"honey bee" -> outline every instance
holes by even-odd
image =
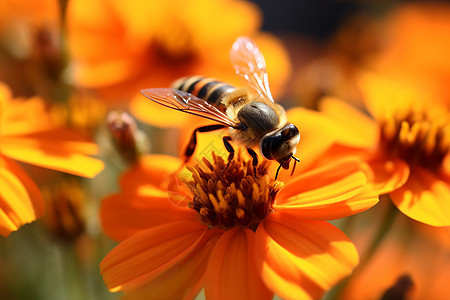
[[[229,136],[224,136],[223,140],[225,147],[229,153],[228,162],[234,158],[234,150],[230,141],[236,142],[246,147],[248,153],[253,157],[253,167],[258,164],[257,154],[253,149],[259,147],[259,151],[265,159],[278,161],[279,165],[275,178],[277,178],[280,168],[288,169],[291,160],[298,162],[298,158],[294,157],[300,138],[299,129],[293,124],[288,122],[285,111],[282,106],[275,102],[270,91],[264,57],[254,42],[246,37],[239,37],[234,43],[230,52],[230,60],[237,74],[245,83],[245,87],[237,88],[214,79],[197,76],[182,78],[173,83],[173,88],[160,88],[144,89],[140,92],[146,97],[157,103],[167,107],[214,121],[216,124],[199,127],[193,132],[189,143],[184,153],[186,163],[193,154],[197,143],[197,133],[229,128]]]

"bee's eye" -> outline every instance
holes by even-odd
[[[285,128],[283,131],[282,129],[281,135],[284,137],[288,136],[290,132],[290,128],[289,127]]]
[[[288,139],[298,134],[299,133],[298,129],[295,125],[291,124],[287,126],[281,131],[282,138]]]

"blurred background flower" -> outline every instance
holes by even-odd
[[[387,234],[369,260],[359,266],[339,295],[339,299],[412,299],[447,299],[449,290],[448,285],[445,279],[450,273],[450,251],[449,228],[439,228],[428,226],[413,220],[401,214],[396,214],[393,220],[392,229]],[[370,251],[371,240],[375,238],[377,227],[383,226],[383,215],[392,213],[392,203],[382,201],[376,207],[353,218],[346,225],[346,231],[357,244],[359,252],[365,254]]]
[[[55,97],[59,92],[58,84],[59,74],[63,71],[65,54],[63,46],[61,26],[61,6],[58,0],[34,0],[30,1],[16,0],[6,0],[0,6],[0,79],[10,86],[14,94],[18,96],[33,96],[37,94],[46,98]]]
[[[262,21],[262,16],[257,6],[250,2],[229,0],[206,1],[202,0],[182,1],[174,0],[161,2],[155,1],[116,1],[102,0],[94,3],[87,1],[69,1],[67,15],[68,34],[73,61],[74,83],[80,86],[94,89],[111,99],[127,101],[144,87],[168,87],[174,80],[187,75],[203,75],[231,82],[237,82],[228,60],[228,52],[236,37],[240,35],[253,36],[265,51],[269,62],[269,72],[273,74],[273,85],[275,90],[280,90],[289,73],[288,58],[279,40],[272,36],[258,31]]]
[[[16,230],[21,226],[42,216],[44,210],[41,196],[35,184],[15,161],[19,161],[46,168],[86,177],[95,177],[103,168],[103,162],[89,156],[97,153],[97,148],[95,144],[77,133],[57,126],[46,111],[43,101],[37,97],[28,100],[11,98],[10,92],[7,87],[0,83],[0,151],[2,186],[0,194],[1,208],[0,234],[6,236],[12,231]]]

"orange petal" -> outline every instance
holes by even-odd
[[[147,41],[150,40],[155,31],[161,28],[154,28],[163,22],[164,22],[164,9],[167,9],[168,3],[156,1],[135,1],[131,2],[125,1],[114,1],[110,3],[114,10],[114,11],[120,19],[127,32],[126,33],[129,38],[142,39]]]
[[[103,161],[82,154],[93,152],[94,143],[89,143],[40,139],[24,138],[11,138],[2,138],[2,147],[1,151],[4,155],[17,160],[42,167],[72,174],[91,178],[97,175],[104,167]]]
[[[285,206],[293,206],[307,210],[309,208],[316,208],[324,206],[326,213],[326,206],[330,204],[335,204],[350,198],[362,191],[367,180],[363,171],[365,165],[354,159],[344,159],[312,170],[298,176],[287,184],[279,193],[276,198],[275,207],[280,210]]]
[[[7,236],[13,231],[18,229],[25,224],[33,221],[42,216],[44,212],[44,202],[40,193],[36,185],[20,167],[12,161],[0,157],[0,235]]]
[[[166,188],[169,179],[182,165],[182,160],[172,156],[164,155],[146,155],[141,157],[138,163],[134,165],[124,174],[120,180],[120,185],[123,190],[128,191],[134,191],[142,189],[147,185],[162,188]]]
[[[368,161],[370,169],[367,173],[368,179],[374,187],[380,194],[384,194],[389,193],[397,189],[405,184],[408,179],[410,175],[410,170],[409,165],[400,159],[376,159]]]
[[[422,80],[431,74],[441,78],[450,71],[450,62],[446,61],[447,54],[450,50],[450,44],[447,38],[443,38],[444,34],[450,32],[450,24],[449,19],[450,11],[448,3],[440,1],[417,2],[413,1],[398,6],[389,15],[387,27],[389,31],[387,35],[389,39],[386,42],[386,46],[377,58],[377,68],[384,71],[395,72],[394,74],[401,73],[401,76],[416,76]],[[426,40],[434,42],[429,45],[423,45]],[[446,84],[443,88],[447,88]]]
[[[389,78],[376,74],[367,72],[358,74],[357,82],[368,110],[375,119],[379,120],[396,113],[400,111],[409,111],[412,107],[416,107],[425,104],[419,93],[411,85],[406,82],[398,81],[398,78]]]
[[[100,264],[100,270],[106,285],[111,291],[130,290],[137,288],[143,285],[168,270],[185,257],[196,247],[201,240],[207,229],[199,221],[183,220],[166,224],[141,231],[122,242],[107,255]]]
[[[198,215],[194,210],[187,208],[183,208],[176,206],[169,200],[166,191],[166,195],[160,196],[147,196],[135,195],[127,193],[123,193],[110,196],[102,200],[100,211],[100,215],[103,228],[106,234],[116,240],[120,241],[125,239],[142,230],[178,220],[190,220],[194,221],[198,220]]]
[[[295,214],[285,213],[275,213],[266,218],[258,227],[255,239],[255,258],[258,270],[267,286],[283,299],[320,299],[324,292],[332,287],[345,277],[349,275],[358,262],[358,256],[355,246],[341,231],[329,223],[320,221],[300,221]]]
[[[67,9],[67,24],[69,35],[69,44],[71,52],[77,61],[74,65],[74,72],[77,82],[88,86],[99,86],[107,84],[111,84],[128,78],[137,72],[136,68],[142,69],[143,65],[137,66],[135,62],[142,61],[142,58],[137,55],[136,51],[143,45],[137,41],[129,43],[126,40],[126,35],[124,26],[119,19],[118,15],[114,13],[109,1],[105,1],[99,0],[92,4],[88,1],[78,0],[80,1],[69,2]]]
[[[163,155],[146,155],[141,158],[138,163],[133,166],[121,177],[120,184],[124,192],[145,197],[160,197],[169,198],[173,203],[179,206],[187,206],[188,202],[191,201],[192,193],[186,187],[179,177],[192,176],[183,166],[182,160],[171,156]]]
[[[64,144],[60,145],[77,152],[90,155],[94,155],[98,154],[98,147],[90,138],[78,131],[66,128],[59,128],[55,129],[36,132],[25,135],[15,137],[18,143],[25,143],[30,140],[38,140],[45,141],[51,143],[60,142],[64,142]]]
[[[208,230],[199,245],[186,257],[167,271],[150,282],[143,287],[125,294],[122,300],[142,300],[153,299],[164,300],[181,299],[186,300],[195,298],[202,288],[204,284],[206,267],[211,252],[222,232],[218,230]]]
[[[1,135],[4,136],[20,135],[27,134],[39,131],[48,130],[54,128],[54,124],[52,124],[50,117],[46,110],[44,101],[36,96],[25,101],[17,99],[19,100],[11,99],[6,105],[2,106],[1,117],[1,126],[2,128]]]
[[[287,116],[288,120],[297,126],[300,132],[301,138],[297,148],[297,153],[295,156],[300,159],[300,163],[297,165],[295,174],[299,174],[310,167],[313,164],[335,143],[336,137],[336,122],[327,117],[323,114],[318,112],[302,108],[295,108],[287,111]],[[280,178],[282,180],[289,180],[288,174],[285,175],[286,172],[282,172]]]
[[[225,232],[218,241],[210,257],[206,276],[205,289],[205,294],[207,299],[234,299],[238,300],[257,299],[272,299],[272,294],[263,283],[255,267],[253,259],[254,251],[254,233],[247,229],[243,230],[239,229],[232,229]]]
[[[274,207],[277,211],[290,212],[295,214],[303,219],[314,220],[332,220],[341,218],[362,212],[376,205],[379,201],[378,193],[375,191],[368,185],[364,189],[353,196],[345,199],[338,197],[327,198],[326,200],[318,201],[311,203],[275,206]]]
[[[0,101],[4,101],[11,98],[12,94],[10,89],[7,85],[2,82],[0,82]]]
[[[373,148],[377,146],[379,137],[379,130],[377,122],[371,119],[366,115],[350,105],[342,101],[330,97],[326,97],[320,101],[320,110],[325,114],[338,122],[342,130],[341,134],[337,135],[338,143],[357,148]]]
[[[432,226],[450,226],[450,187],[448,182],[444,181],[440,178],[432,173],[420,167],[416,167],[411,170],[411,175],[405,185],[398,189],[390,193],[393,202],[399,210],[409,217]]]

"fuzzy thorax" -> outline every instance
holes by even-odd
[[[246,161],[239,155],[231,161],[228,167],[226,162],[219,156],[213,154],[213,158],[211,162],[204,158],[201,164],[188,168],[192,174],[192,178],[185,182],[188,187],[193,194],[193,200],[187,205],[198,212],[203,222],[210,227],[220,228],[227,230],[235,227],[248,228],[255,230],[260,222],[272,211],[272,207],[277,193],[283,186],[281,182],[270,179],[268,172],[269,162],[265,160],[254,168],[252,164],[252,158]]]

